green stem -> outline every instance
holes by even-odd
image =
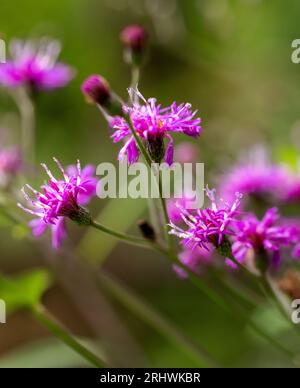
[[[22,140],[22,148],[24,155],[25,160],[33,166],[35,162],[35,112],[34,105],[27,91],[23,88],[17,91],[14,95],[14,98],[19,109],[21,118]]]
[[[288,349],[268,333],[267,333],[254,323],[249,321],[249,317],[240,306],[236,303],[234,308],[230,305],[230,309],[224,300],[215,291],[211,289],[197,276],[187,267],[178,260],[176,256],[171,253],[168,258],[174,262],[187,272],[193,284],[203,292],[215,303],[225,311],[235,318],[240,321],[246,321],[250,327],[258,334],[267,341],[271,343],[274,347],[283,352],[288,356],[294,359],[294,358],[298,356]]]
[[[118,232],[107,227],[93,220],[92,219],[90,226],[91,226],[98,230],[102,231],[102,232],[114,237],[127,243],[133,245],[145,248],[150,249],[158,250],[160,252],[164,252],[164,249],[157,244],[149,242],[147,240],[133,236],[128,235],[124,233]]]
[[[159,173],[158,177],[159,181],[158,183],[159,187],[159,194],[164,221],[164,230],[165,236],[170,252],[174,251],[173,250],[172,243],[172,237],[169,233],[169,230],[168,225],[170,221],[169,220],[169,216],[167,210],[166,202],[164,197],[163,196],[163,190],[162,177],[162,173],[159,169]]]
[[[79,343],[75,338],[68,333],[66,329],[65,329],[58,323],[45,311],[44,307],[39,305],[33,308],[32,311],[33,314],[37,320],[58,338],[77,353],[79,354],[86,360],[97,368],[101,368],[106,367],[105,363],[101,359]]]
[[[102,271],[99,275],[100,284],[105,287],[112,296],[126,307],[134,314],[144,321],[182,349],[189,357],[199,364],[203,364],[203,360],[207,366],[217,366],[218,364],[208,352],[192,341],[188,337],[181,333],[177,327],[160,313],[159,313],[141,298],[136,295],[118,280],[107,274]]]

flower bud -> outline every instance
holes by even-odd
[[[139,228],[144,238],[151,241],[155,241],[156,239],[156,237],[154,229],[150,223],[149,225],[149,222],[145,220],[140,220],[138,223]]]
[[[129,64],[140,65],[141,61],[142,61],[143,53],[146,47],[147,43],[147,34],[145,30],[142,26],[138,25],[129,25],[123,29],[120,35],[120,39],[123,44],[125,48],[125,59]]]
[[[102,106],[105,106],[111,98],[111,93],[110,86],[106,79],[98,75],[91,75],[84,81],[81,87],[82,92],[85,96],[88,102],[94,104],[98,104]]]
[[[122,107],[120,102],[112,92],[109,84],[106,79],[99,75],[91,75],[84,81],[81,87],[81,90],[85,97],[88,103],[96,104],[106,109],[110,115],[118,115],[122,114]]]

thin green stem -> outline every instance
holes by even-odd
[[[118,232],[107,227],[97,222],[92,220],[90,225],[96,229],[125,242],[128,244],[137,246],[149,249],[152,249],[157,250],[163,253],[164,249],[157,244],[148,241],[142,238],[137,237],[128,235],[124,233]]]
[[[107,274],[102,271],[99,275],[100,285],[104,286],[107,291],[117,300],[130,310],[130,311],[152,327],[182,349],[186,354],[198,364],[203,365],[203,363],[209,366],[217,366],[218,362],[214,360],[212,356],[203,348],[193,342],[186,336],[171,322],[159,312],[158,312],[144,300],[136,295],[118,280]]]
[[[35,162],[35,112],[34,105],[28,93],[28,91],[23,88],[21,88],[13,95],[17,105],[20,112],[21,119],[22,141],[22,148],[25,160],[33,166]]]
[[[167,256],[171,261],[175,263],[187,272],[192,283],[203,292],[215,303],[225,311],[235,318],[240,321],[246,321],[250,327],[258,334],[267,341],[271,343],[274,347],[283,352],[288,356],[294,359],[298,355],[295,354],[270,335],[271,334],[267,333],[257,325],[251,321],[249,321],[249,317],[240,306],[236,303],[234,308],[230,305],[225,302],[215,291],[211,289],[206,285],[204,281],[197,276],[187,267],[179,261],[175,255],[171,253]]]
[[[98,368],[106,367],[105,363],[101,359],[79,343],[71,334],[69,334],[67,330],[53,318],[50,315],[45,309],[44,307],[39,305],[33,308],[32,312],[36,319],[52,333],[69,347],[79,354],[86,360],[94,366]]]

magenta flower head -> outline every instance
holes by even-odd
[[[191,111],[191,105],[187,103],[178,105],[174,102],[171,106],[164,108],[153,98],[146,100],[138,90],[130,88],[129,92],[133,106],[123,106],[125,114],[127,114],[132,125],[137,134],[147,147],[152,160],[157,163],[161,162],[163,157],[168,165],[173,165],[173,140],[171,134],[177,132],[196,138],[200,135],[202,129],[200,125],[201,119],[195,118],[197,111]],[[121,117],[111,118],[110,125],[115,131],[112,137],[114,142],[125,140],[125,144],[119,154],[119,159],[123,159],[127,155],[129,165],[135,162],[139,159],[139,151],[132,135],[127,121]],[[169,142],[168,146],[165,149],[165,138]]]
[[[231,204],[221,201],[218,205],[215,198],[215,190],[210,190],[206,187],[206,193],[211,202],[211,207],[204,209],[199,209],[194,212],[188,210],[180,206],[181,214],[181,218],[188,227],[186,231],[172,222],[170,223],[171,229],[170,234],[174,234],[183,240],[184,244],[190,248],[201,247],[208,249],[211,244],[218,248],[227,242],[227,237],[232,236],[234,233],[232,225],[237,217],[241,199],[241,195],[237,193],[236,198]]]
[[[0,187],[6,187],[10,184],[12,180],[20,171],[23,165],[22,161],[21,150],[17,147],[8,148],[0,150]]]
[[[289,247],[293,242],[293,227],[282,225],[280,223],[280,217],[276,208],[272,208],[267,210],[262,220],[258,220],[255,215],[249,214],[242,219],[235,223],[236,230],[233,241],[232,250],[233,254],[240,263],[244,261],[249,250],[252,249],[254,253],[255,264],[262,270],[266,270],[269,266],[277,268],[281,262],[281,249],[284,247]]]
[[[194,249],[186,248],[179,254],[179,258],[180,262],[186,266],[190,270],[196,274],[200,275],[204,267],[212,263],[213,248],[208,249],[197,247]],[[175,272],[180,278],[184,279],[188,278],[188,272],[181,267],[175,264],[173,268]]]
[[[219,189],[224,199],[231,200],[237,191],[248,197],[249,195],[255,198],[269,201],[280,200],[282,195],[282,191],[287,184],[288,180],[288,175],[286,170],[283,166],[271,164],[268,159],[264,149],[253,150],[253,155],[248,161],[244,161],[231,169],[221,178],[221,183]]]
[[[147,45],[148,38],[147,33],[143,27],[139,25],[129,25],[123,29],[120,35],[120,39],[123,44],[125,48],[125,61],[131,64],[139,65],[142,59],[143,53]]]
[[[12,41],[10,48],[11,54],[11,59],[0,65],[0,84],[12,88],[20,86],[28,86],[32,91],[50,90],[63,87],[70,82],[74,75],[74,71],[68,66],[60,62],[56,62],[61,49],[59,42],[45,38],[38,41],[22,41],[18,40]]]
[[[196,163],[199,158],[199,150],[197,146],[189,142],[182,142],[175,147],[175,161],[183,164],[186,163]]]
[[[23,194],[25,198],[29,203],[30,207],[27,208],[20,204],[17,205],[28,213],[33,215],[38,218],[31,221],[30,224],[34,236],[38,237],[45,232],[48,226],[51,226],[52,232],[52,241],[55,248],[59,247],[63,239],[66,235],[66,228],[65,219],[69,218],[81,225],[90,225],[91,219],[89,212],[81,206],[87,204],[91,198],[95,195],[97,182],[93,175],[95,169],[91,166],[87,166],[82,171],[78,160],[76,167],[71,166],[65,171],[57,159],[54,159],[62,173],[62,179],[56,179],[45,164],[42,165],[49,177],[49,181],[42,186],[42,191],[38,192],[29,185],[22,189]],[[32,197],[26,192],[31,192]]]

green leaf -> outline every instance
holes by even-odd
[[[3,275],[0,275],[0,297],[5,303],[7,312],[12,313],[18,309],[29,308],[39,303],[41,298],[45,291],[49,288],[51,281],[49,274],[46,270],[37,269],[17,275],[13,277],[7,277]]]

